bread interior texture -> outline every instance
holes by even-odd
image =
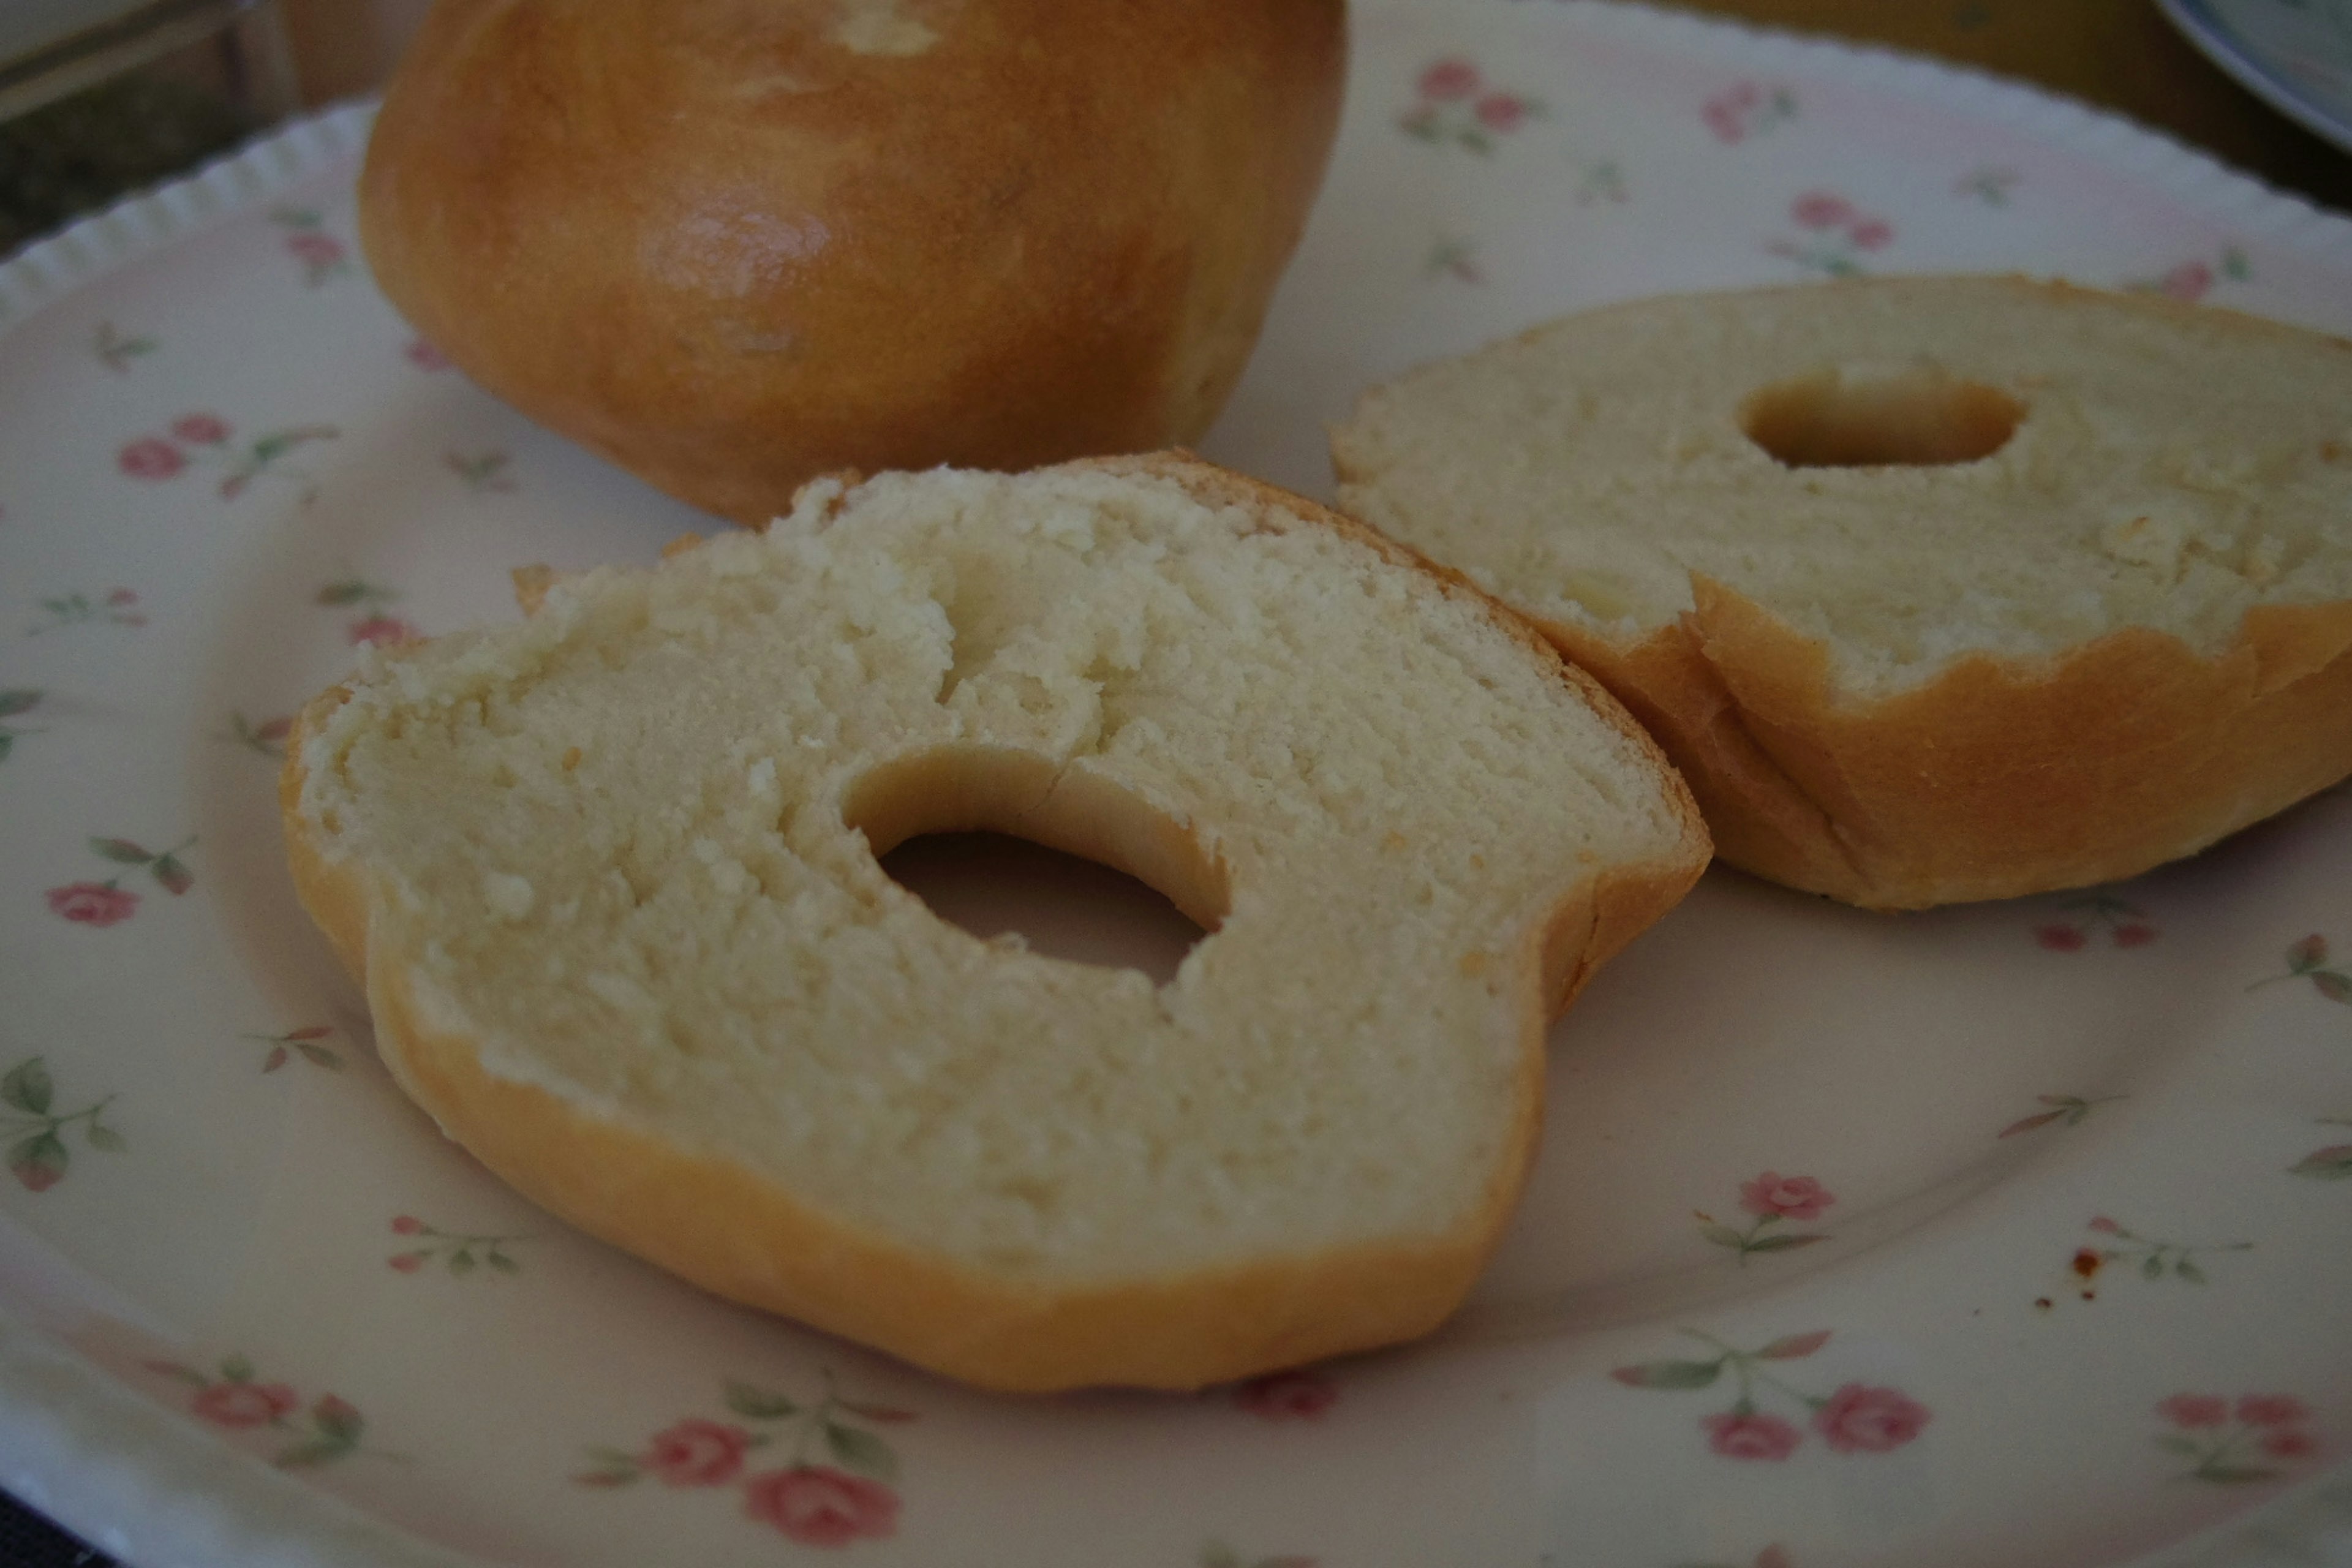
[[[949,471],[812,486],[771,530],[712,539],[647,571],[601,570],[559,584],[530,621],[387,654],[307,721],[296,762],[295,830],[364,906],[372,985],[395,954],[403,1012],[430,1035],[469,1041],[483,1073],[772,1186],[840,1229],[1000,1277],[1065,1283],[1150,1279],[1265,1257],[1444,1238],[1498,1223],[1530,1143],[1541,1016],[1590,963],[1559,913],[1631,866],[1680,893],[1705,858],[1685,799],[1644,738],[1490,605],[1359,533],[1137,462],[1008,477]],[[983,826],[1098,858],[1150,881],[1209,931],[1171,982],[1044,957],[949,926],[883,873],[874,857],[911,834]]]
[[[2032,665],[2126,626],[2153,628],[2210,658],[2230,646],[2250,607],[2352,599],[2352,347],[2240,315],[1999,279],[1887,280],[1644,301],[1574,317],[1474,354],[1422,369],[1370,395],[1334,439],[1345,505],[1538,618],[1627,647],[1694,609],[1694,578],[1717,583],[1826,648],[1838,690],[1862,701],[1913,689],[1972,652]]]

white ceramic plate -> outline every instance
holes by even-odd
[[[1461,1321],[1428,1344],[1194,1397],[986,1398],[701,1296],[534,1213],[435,1135],[373,1062],[362,1009],[290,900],[273,809],[278,725],[373,637],[508,616],[507,567],[643,559],[697,519],[490,401],[437,362],[374,293],[352,248],[352,184],[365,114],[317,121],[0,269],[0,1479],[136,1565],[768,1563],[835,1553],[870,1563],[1846,1568],[2348,1560],[2352,1528],[2352,797],[2326,796],[2192,863],[2098,893],[1895,919],[1857,914],[1721,873],[1603,975],[1556,1034],[1547,1147],[1515,1231]],[[1319,425],[1385,374],[1569,309],[1640,293],[1878,270],[2011,268],[2169,292],[2352,330],[2352,229],[2126,126],[2014,88],[1898,59],[1583,4],[1363,4],[1347,128],[1315,225],[1212,454],[1310,491],[1328,488]]]
[[[2284,114],[2347,152],[2352,152],[2352,0],[2159,0],[2164,13],[2188,37],[2236,80]]]

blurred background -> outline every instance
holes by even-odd
[[[430,0],[0,0],[0,256],[84,214],[225,152],[292,112],[376,90]],[[2192,46],[2150,0],[1692,0],[1684,7],[1775,26],[1844,36],[2019,78],[2121,112],[2324,205],[2352,212],[2352,156],[2257,100]]]
[[[68,221],[227,151],[292,112],[374,90],[426,8],[427,0],[0,0],[0,255],[14,249]]]
[[[0,0],[0,258],[83,216],[229,151],[291,114],[376,90],[431,0]],[[2118,112],[2324,206],[2352,213],[2352,154],[2266,104],[2193,46],[2154,0],[1687,0],[1683,9],[1889,47],[2023,80]],[[104,1561],[0,1496],[0,1563],[15,1568],[72,1568]],[[2352,32],[2352,0],[2311,0]]]

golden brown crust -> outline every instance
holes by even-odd
[[[413,1006],[397,942],[375,942],[365,873],[321,855],[300,812],[303,737],[342,696],[331,691],[299,719],[281,781],[290,863],[301,901],[367,992],[380,1055],[397,1080],[447,1133],[517,1189],[560,1216],[718,1295],[853,1338],[981,1387],[1030,1393],[1108,1384],[1181,1390],[1414,1338],[1433,1329],[1460,1303],[1498,1237],[1528,1174],[1539,1132],[1545,1015],[1560,981],[1546,978],[1546,952],[1558,956],[1561,932],[1580,938],[1567,984],[1579,984],[1603,956],[1680,898],[1704,862],[1615,868],[1580,886],[1494,984],[1524,995],[1516,1121],[1481,1209],[1454,1234],[1412,1245],[1357,1247],[1093,1289],[1031,1289],[948,1264],[832,1222],[736,1163],[693,1153],[572,1105],[542,1087],[500,1079],[483,1068],[474,1042],[427,1029]]]
[[[1691,615],[1629,647],[1559,624],[1543,628],[1650,725],[1700,800],[1723,859],[1772,879],[1871,908],[1908,909],[2084,886],[2126,878],[2200,849],[2352,773],[2352,603],[2257,606],[2220,657],[2201,658],[2174,636],[2127,626],[2044,662],[1968,656],[1920,688],[1876,701],[1856,701],[1834,689],[1827,649],[1723,584],[1697,578]]]
[[[509,579],[517,606],[525,616],[535,616],[542,606],[548,595],[560,579],[554,569],[541,563],[511,569]]]
[[[1180,1389],[1416,1336],[1439,1323],[1465,1289],[1503,1217],[1489,1215],[1473,1235],[1416,1248],[1362,1248],[1097,1289],[1030,1289],[930,1258],[830,1221],[739,1165],[694,1153],[575,1108],[541,1088],[499,1079],[484,1070],[470,1041],[432,1033],[415,1018],[396,956],[380,954],[369,987],[380,1050],[399,1062],[402,1081],[449,1134],[519,1190],[565,1219],[721,1296],[853,1338],[982,1387],[1026,1392],[1108,1384]]]
[[[1678,848],[1657,862],[1612,869],[1601,879],[1593,897],[1608,915],[1593,924],[1593,939],[1580,960],[1546,961],[1545,973],[1566,976],[1546,985],[1552,1017],[1563,1012],[1590,973],[1679,900],[1702,874],[1715,849],[1701,804],[1657,737],[1610,687],[1587,670],[1541,626],[1482,589],[1464,574],[1394,540],[1357,518],[1277,487],[1204,461],[1189,452],[1176,449],[1131,457],[1097,459],[1080,465],[1115,472],[1146,472],[1168,479],[1204,503],[1277,510],[1368,546],[1393,564],[1410,567],[1434,581],[1448,596],[1475,607],[1496,626],[1543,664],[1652,765],[1677,823]],[[1547,952],[1561,945],[1558,936],[1546,937]],[[1565,915],[1553,922],[1555,930],[1574,920]]]
[[[385,928],[365,868],[329,855],[302,805],[311,738],[348,692],[325,692],[298,717],[280,782],[290,868],[301,900],[367,993],[386,1068],[448,1133],[518,1189],[571,1222],[722,1296],[850,1336],[980,1386],[1028,1392],[1108,1384],[1183,1389],[1415,1337],[1433,1328],[1459,1304],[1502,1232],[1531,1164],[1540,1129],[1545,1024],[1603,960],[1678,900],[1705,868],[1706,841],[1687,795],[1639,727],[1516,618],[1448,574],[1429,568],[1448,590],[1488,609],[1652,757],[1684,831],[1677,847],[1653,862],[1605,867],[1580,879],[1488,977],[1493,994],[1518,998],[1515,1109],[1488,1185],[1474,1213],[1444,1237],[1283,1258],[1088,1289],[983,1274],[836,1223],[744,1167],[682,1148],[572,1103],[546,1088],[499,1077],[483,1067],[476,1043],[428,1028],[414,1002],[401,935]],[[1390,560],[1421,563],[1354,521],[1178,454],[1101,464],[1174,479],[1200,500],[1279,510],[1370,543]],[[1104,842],[1091,847],[1112,863],[1150,860],[1158,849]],[[1133,816],[1095,810],[1089,819],[1106,836],[1137,832]]]
[[[338,684],[310,701],[296,715],[286,740],[278,783],[279,805],[292,881],[307,910],[328,939],[347,973],[356,981],[364,978],[366,923],[362,905],[354,905],[358,914],[337,908],[331,920],[321,912],[324,903],[313,903],[312,889],[318,889],[323,901],[340,883],[341,874],[325,860],[308,826],[301,800],[307,771],[301,759],[310,738],[329,715],[349,699],[349,688]]]
[[[1820,804],[1807,797],[1757,743],[1718,672],[1708,663],[1686,623],[1672,623],[1631,644],[1615,643],[1578,624],[1538,620],[1538,626],[1572,664],[1591,673],[1657,741],[1688,786],[1710,833],[1716,856],[1728,863],[1812,891],[1857,886],[1860,880]]]
[[[1427,526],[1508,597],[1553,607],[1541,629],[1653,730],[1690,784],[1727,862],[1864,907],[1908,908],[2047,891],[2125,878],[2196,850],[2352,773],[2352,711],[2341,704],[2352,603],[2274,604],[2248,611],[2231,646],[2211,656],[2144,625],[2032,658],[1958,657],[1917,688],[1883,698],[1838,686],[1828,647],[1726,584],[1692,573],[1693,607],[1676,619],[1628,631],[1614,595],[1608,550],[1622,544],[1651,571],[1680,558],[1684,510],[1735,481],[1748,517],[1809,513],[1868,527],[1866,504],[1883,508],[1890,539],[1916,540],[1936,517],[2042,516],[2053,537],[2078,529],[2098,549],[2067,613],[2099,598],[2102,571],[2122,571],[2114,600],[2201,625],[2211,605],[2280,590],[2273,549],[2332,551],[2351,447],[2335,417],[2352,342],[2212,307],[2014,278],[1910,278],[1633,300],[1557,321],[1368,393],[1354,422],[1334,430],[1333,458],[1345,493],[1406,534]],[[1564,471],[1556,506],[1501,482],[1518,521],[1475,531],[1429,496],[1432,471],[1400,455],[1423,439],[1465,440],[1472,403],[1443,404],[1450,376],[1492,353],[1510,388],[1540,368],[1560,396],[1689,430],[1687,469],[1608,427],[1628,466],[1601,496]],[[2263,524],[2229,547],[2230,521],[2191,545],[2238,583],[2196,571],[2174,602],[2138,568],[2164,565],[2159,528],[2142,560],[2121,507],[2142,482],[2219,494]],[[1871,658],[1878,585],[1826,569],[1803,592]],[[2208,418],[2168,398],[2202,369],[2248,392]],[[1618,386],[1635,351],[1697,371],[1665,383]],[[1931,365],[1948,399],[1885,379],[1885,367],[1906,355]],[[1559,555],[1483,548],[1517,530],[1549,530]],[[1773,534],[1734,574],[1773,574],[1789,540]],[[1733,563],[1727,537],[1693,538],[1692,550]],[[1824,403],[1790,389],[1843,386],[1855,400]],[[1656,606],[1670,579],[1659,575],[1631,595]],[[2014,434],[2019,450],[1978,468]]]
[[[410,49],[376,121],[361,187],[361,233],[378,282],[423,333],[498,395],[692,503],[751,524],[776,513],[803,479],[832,468],[1021,468],[1088,452],[1143,450],[1200,435],[1241,373],[1276,279],[1303,228],[1336,127],[1346,61],[1343,0],[1146,0],[1106,8],[1088,0],[850,0],[747,7],[703,0],[439,0]]]

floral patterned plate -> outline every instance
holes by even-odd
[[[507,567],[639,559],[698,520],[474,390],[384,305],[352,249],[352,183],[366,113],[317,120],[0,267],[0,1479],[136,1565],[753,1563],[839,1557],[880,1564],[1853,1568],[2352,1562],[2352,797],[2339,791],[2133,885],[1904,918],[1865,916],[1720,872],[1597,982],[1554,1036],[1547,1148],[1507,1243],[1459,1321],[1425,1344],[1182,1397],[988,1398],[698,1294],[535,1213],[436,1135],[373,1060],[362,1007],[290,899],[272,795],[287,715],[369,643],[508,616]],[[1212,454],[1308,491],[1328,489],[1320,427],[1371,380],[1570,308],[1649,292],[1885,270],[2012,268],[2172,293],[2352,330],[2352,227],[2083,109],[1916,62],[1630,9],[1535,0],[1364,0],[1347,128],[1313,227]],[[1079,887],[1020,895],[948,864],[926,871],[935,907],[1138,959],[1157,937]]]

